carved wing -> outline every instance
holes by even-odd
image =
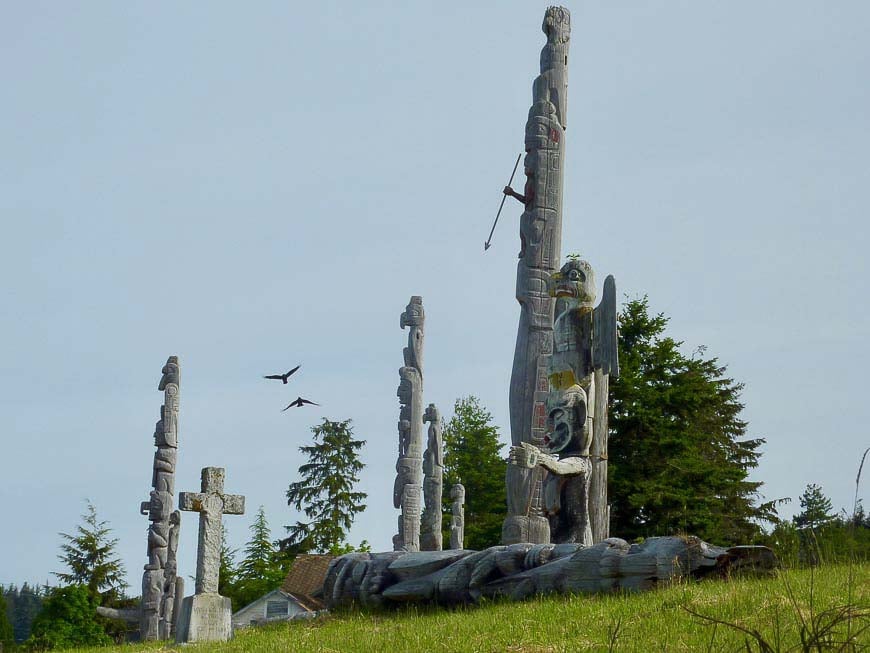
[[[604,281],[601,303],[594,309],[593,318],[593,339],[592,348],[593,366],[601,370],[603,374],[607,374],[617,377],[619,373],[617,342],[617,317],[615,279],[611,274]]]

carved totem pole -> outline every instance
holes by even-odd
[[[525,203],[520,226],[521,247],[517,272],[516,296],[521,310],[510,387],[510,420],[512,445],[528,444],[543,446],[547,423],[548,362],[552,347],[554,301],[548,294],[547,285],[550,275],[558,269],[561,243],[562,195],[566,118],[568,49],[570,36],[570,13],[563,7],[550,7],[546,11],[542,28],[548,40],[541,53],[540,74],[533,83],[533,99],[525,129],[525,189],[522,195],[506,188],[505,192]],[[546,543],[550,541],[549,524],[542,510],[542,482],[546,473],[539,467],[527,468],[509,464],[506,477],[508,513],[503,525],[502,542],[506,544],[523,542]]]
[[[442,499],[443,477],[443,457],[442,434],[443,426],[440,413],[434,404],[429,404],[424,414],[424,421],[429,423],[427,447],[423,457],[424,488],[424,507],[421,526],[420,550],[427,551],[437,551],[442,549]]]
[[[152,482],[153,487],[149,501],[141,503],[140,512],[148,517],[150,523],[148,533],[148,561],[143,575],[140,626],[140,635],[142,640],[166,639],[172,636],[176,619],[175,598],[183,596],[183,580],[177,576],[176,556],[180,524],[180,513],[173,510],[174,486],[178,444],[178,424],[180,389],[180,370],[177,356],[170,356],[163,368],[158,388],[164,392],[164,403],[161,409],[161,418],[156,424],[154,438],[157,449],[154,458]]]
[[[397,392],[400,401],[399,438],[399,450],[396,468],[397,475],[394,487],[394,506],[402,511],[398,519],[398,534],[393,537],[394,551],[420,551],[421,500],[422,496],[423,416],[422,387],[424,324],[425,319],[421,296],[412,296],[400,319],[400,328],[409,327],[408,345],[404,350],[404,366],[399,369],[400,382]]]
[[[511,448],[510,463],[526,469],[541,467],[548,472],[544,485],[543,509],[550,522],[551,538],[554,543],[578,543],[591,547],[594,538],[601,538],[602,532],[594,533],[592,515],[606,515],[606,466],[604,472],[604,494],[589,495],[594,470],[602,475],[601,465],[606,465],[606,457],[600,454],[602,446],[592,447],[597,439],[606,442],[607,433],[597,433],[597,410],[607,411],[607,399],[599,400],[602,389],[596,386],[618,372],[615,282],[611,275],[605,280],[602,302],[594,309],[595,285],[593,270],[586,261],[570,260],[550,279],[549,294],[556,299],[557,317],[554,326],[554,349],[549,366],[549,392],[547,404],[548,434],[545,438],[544,451],[528,442]]]
[[[465,519],[464,515],[465,489],[462,484],[456,483],[451,488],[451,493],[452,505],[451,509],[452,515],[451,519],[450,544],[451,549],[464,549],[464,531]]]

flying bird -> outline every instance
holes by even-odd
[[[287,410],[292,407],[301,407],[306,404],[319,406],[320,404],[308,400],[301,397],[299,397],[294,401],[292,402],[281,411],[283,412]]]
[[[262,377],[266,379],[281,380],[283,384],[288,384],[288,378],[298,370],[302,365],[298,365],[284,374],[268,375]]]

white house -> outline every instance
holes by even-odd
[[[304,612],[311,612],[320,606],[308,605],[301,599],[280,589],[277,589],[266,594],[238,611],[232,615],[233,629],[239,629],[271,620],[285,620],[294,615]]]

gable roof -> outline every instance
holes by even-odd
[[[336,556],[321,554],[300,554],[295,558],[289,571],[281,587],[282,591],[292,595],[308,605],[315,604],[319,605],[321,601],[311,598],[322,587],[329,564]]]

